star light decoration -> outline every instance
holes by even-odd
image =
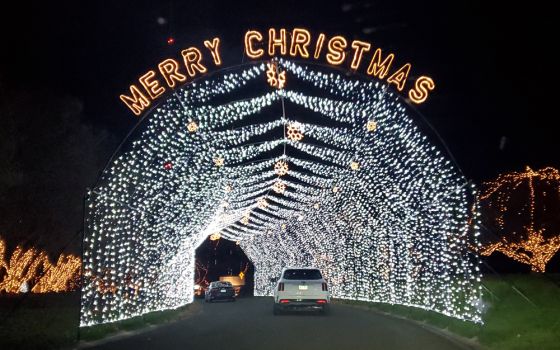
[[[289,167],[287,162],[282,160],[280,160],[275,163],[274,168],[275,174],[279,176],[283,176],[287,174],[289,169]]]
[[[333,297],[416,306],[466,320],[481,322],[478,300],[481,294],[478,259],[467,250],[469,244],[477,245],[477,225],[469,225],[471,202],[475,190],[449,161],[421,133],[404,101],[378,81],[349,77],[325,67],[299,64],[279,58],[277,64],[297,89],[290,89],[290,84],[271,91],[265,78],[272,71],[267,63],[253,63],[214,73],[205,80],[186,84],[151,112],[111,162],[88,197],[84,246],[84,263],[90,274],[82,291],[81,326],[115,321],[157,310],[174,308],[193,301],[194,261],[195,250],[211,233],[220,232],[221,238],[236,241],[255,265],[254,292],[257,296],[272,295],[271,278],[278,276],[283,266],[317,266],[329,281]],[[305,132],[305,138],[293,143],[282,130],[297,121]],[[184,127],[194,119],[205,128],[204,134],[191,134]],[[376,133],[363,131],[372,114],[378,126]],[[210,161],[217,154],[229,161],[218,170]],[[173,171],[165,171],[160,164],[168,159],[174,162]],[[127,297],[130,283],[139,286],[137,294]],[[261,118],[275,113],[282,106],[282,115],[277,118]],[[266,198],[267,206],[258,206],[257,198]],[[360,171],[351,170],[351,162],[356,162]],[[292,120],[296,108],[302,119]]]
[[[275,60],[271,62],[267,63],[267,68],[266,75],[268,84],[273,87],[280,89],[283,89],[286,83],[286,71],[279,72],[278,64]]]
[[[292,141],[296,142],[302,140],[304,136],[303,133],[303,126],[298,122],[293,122],[287,125],[287,138]]]
[[[224,158],[220,157],[217,157],[213,158],[213,161],[216,167],[222,167],[224,164]]]
[[[194,133],[198,130],[198,126],[196,122],[192,121],[190,121],[187,125],[187,129],[190,133]]]
[[[257,202],[259,208],[261,209],[265,209],[268,205],[268,203],[265,198],[260,198]]]
[[[219,232],[217,232],[212,234],[209,237],[209,238],[212,242],[213,241],[219,240],[221,237],[221,233]]]
[[[275,182],[273,186],[273,189],[276,193],[281,194],[286,190],[286,184],[279,180]]]
[[[374,121],[371,120],[367,122],[366,127],[367,131],[372,132],[376,130],[377,128],[377,123]]]

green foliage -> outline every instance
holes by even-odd
[[[121,321],[108,324],[104,324],[81,328],[80,331],[80,340],[89,341],[97,340],[121,331],[132,331],[152,325],[162,324],[168,322],[178,319],[188,310],[191,305],[187,305],[177,309],[153,312]]]
[[[467,338],[476,339],[486,349],[496,350],[547,349],[558,349],[560,342],[560,288],[553,276],[533,275],[509,275],[502,278],[492,277],[484,277],[483,284],[485,288],[483,299],[488,307],[483,317],[484,324],[480,325],[455,319],[433,312],[411,307],[374,303],[350,301],[342,301],[346,303],[363,305],[369,308],[429,324]]]
[[[24,295],[12,296],[4,295],[0,296],[0,349],[58,349],[74,345],[77,339],[77,328],[79,317],[79,293],[66,293],[64,294]]]
[[[152,325],[160,324],[178,319],[184,316],[192,306],[188,305],[174,310],[158,311],[118,322],[82,328],[78,330],[79,314],[79,292],[74,293],[52,294],[33,294],[13,296],[5,295],[0,295],[0,349],[51,349],[70,348],[76,345],[77,340],[90,341],[98,340],[122,331],[132,331]]]

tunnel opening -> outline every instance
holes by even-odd
[[[195,255],[194,294],[195,298],[204,298],[204,294],[209,284],[214,281],[230,281],[236,290],[237,297],[243,298],[254,296],[254,265],[237,242],[223,238],[218,238],[209,236],[196,248]]]

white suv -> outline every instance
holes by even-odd
[[[277,315],[284,311],[291,310],[295,311],[300,310],[316,310],[325,314],[329,311],[330,297],[327,284],[318,268],[284,268],[280,278],[277,282],[274,292],[274,314]]]

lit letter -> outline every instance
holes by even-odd
[[[209,40],[204,41],[204,43],[205,47],[209,49],[212,55],[215,65],[217,66],[221,65],[221,60],[219,52],[219,46],[220,42],[219,38],[213,38],[212,42],[208,41]]]
[[[387,79],[387,81],[390,85],[392,83],[396,85],[398,90],[402,91],[410,70],[411,66],[411,65],[407,63],[394,73]]]
[[[316,48],[314,54],[314,58],[317,59],[319,58],[321,52],[325,37],[325,34],[321,33],[318,38],[316,45]]]
[[[344,50],[347,46],[347,42],[345,38],[341,36],[335,36],[329,40],[328,45],[328,52],[326,58],[329,63],[333,65],[338,65],[344,61],[346,54]]]
[[[435,84],[431,78],[426,76],[421,76],[415,81],[414,88],[409,91],[408,95],[411,101],[417,104],[423,103],[427,99],[429,92],[435,88]]]
[[[152,100],[153,100],[165,92],[165,88],[160,85],[159,81],[153,79],[156,74],[152,69],[145,74],[139,78],[140,83],[145,89],[148,93]]]
[[[192,77],[196,76],[196,71],[204,73],[208,70],[200,63],[202,58],[201,52],[195,47],[191,47],[187,49],[182,51],[181,53],[184,59],[185,67],[186,65],[187,73]]]
[[[132,97],[124,95],[120,95],[120,98],[135,115],[140,115],[144,109],[150,105],[150,101],[145,97],[135,85],[131,85],[130,90]]]
[[[256,41],[261,42],[263,38],[261,33],[257,31],[248,31],[245,36],[245,51],[248,57],[252,58],[254,59],[259,58],[264,54],[264,50],[261,48],[255,50],[252,43],[253,39],[256,39]]]
[[[274,56],[275,54],[275,50],[276,46],[280,46],[280,51],[282,55],[285,55],[287,46],[286,43],[286,30],[284,29],[280,29],[280,35],[277,39],[275,29],[271,28],[270,27],[269,32],[268,52],[270,56]]]
[[[179,72],[179,63],[173,59],[166,59],[159,64],[158,67],[167,84],[170,88],[174,88],[177,82],[182,82],[186,81],[187,77]]]
[[[382,51],[378,48],[375,52],[367,71],[367,74],[372,75],[380,79],[384,79],[388,72],[394,58],[394,54],[390,54],[381,62],[382,56]]]
[[[299,51],[300,56],[304,58],[308,58],[309,54],[307,48],[310,42],[311,38],[310,32],[304,29],[295,28],[292,33],[292,37],[290,49],[290,55],[295,57]]]
[[[371,44],[366,42],[356,40],[354,41],[353,41],[351,46],[355,50],[352,62],[351,63],[351,69],[352,69],[356,70],[359,66],[360,65],[363,54],[365,52],[369,51],[371,47]]]

